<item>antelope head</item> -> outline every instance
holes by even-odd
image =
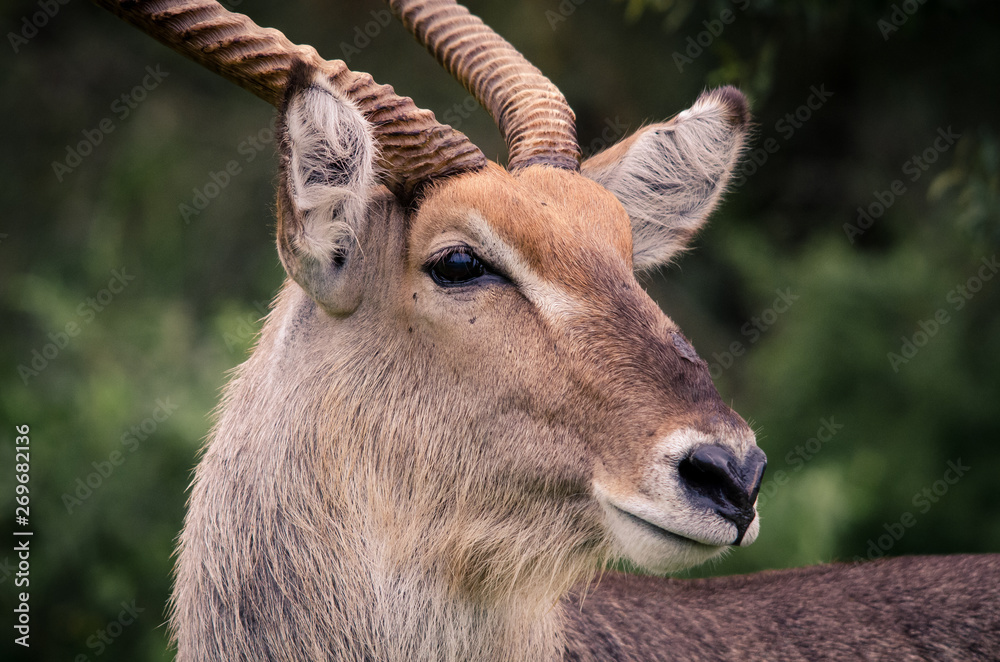
[[[280,512],[264,533],[312,550],[311,562],[335,547],[340,568],[352,555],[384,570],[416,563],[456,592],[479,599],[546,588],[550,597],[605,560],[622,557],[657,573],[685,568],[757,538],[755,500],[766,461],[748,425],[719,398],[705,361],[641,287],[635,273],[665,265],[685,248],[716,205],[740,153],[749,118],[746,100],[734,87],[710,91],[668,122],[651,125],[581,164],[572,113],[560,92],[509,44],[450,0],[391,0],[390,7],[412,33],[492,113],[509,147],[507,168],[488,161],[467,138],[372,80],[205,0],[101,4],[280,107],[277,251],[289,276],[252,356],[231,384],[213,440],[198,471],[181,550],[178,590],[225,592],[205,568],[223,558],[249,522]],[[280,578],[279,561],[260,559]]]

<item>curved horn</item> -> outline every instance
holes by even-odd
[[[538,163],[571,170],[579,170],[580,152],[576,138],[575,117],[564,97],[554,85],[507,41],[453,0],[387,0],[390,7],[408,29],[456,79],[460,81],[491,114],[505,139],[509,152],[508,168],[512,170]]]
[[[463,134],[436,121],[432,112],[418,108],[410,98],[397,96],[391,86],[376,84],[370,75],[350,71],[342,60],[323,60],[313,47],[292,44],[279,30],[260,27],[244,15],[231,13],[213,0],[93,0],[98,4],[152,36],[162,43],[248,90],[276,107],[280,106],[293,62],[302,61],[328,77],[333,85],[355,103],[373,126],[373,133],[380,146],[380,165],[386,178],[386,185],[399,197],[409,200],[420,185],[426,181],[484,167],[486,160],[480,150]]]

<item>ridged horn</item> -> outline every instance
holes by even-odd
[[[260,27],[244,15],[232,13],[213,0],[92,0],[167,46],[242,87],[275,106],[280,107],[292,65],[298,60],[329,77],[332,84],[356,104],[371,124],[380,148],[380,165],[387,187],[403,200],[409,200],[423,183],[462,172],[477,170],[485,166],[486,160],[482,153],[464,134],[437,122],[432,112],[418,108],[410,98],[397,96],[391,86],[378,84],[366,73],[352,72],[341,60],[325,61],[313,47],[293,44],[279,30]]]
[[[453,0],[386,0],[391,9],[404,25],[431,53],[492,115],[507,143],[509,154],[508,169],[513,170],[534,164],[546,164],[569,170],[579,170],[580,152],[576,137],[575,117],[564,97],[554,85],[507,41]]]

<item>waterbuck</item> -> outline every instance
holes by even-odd
[[[705,93],[671,121],[650,125],[582,164],[571,111],[560,92],[503,39],[451,0],[390,0],[391,11],[491,113],[510,147],[507,168],[488,161],[467,138],[387,88],[208,0],[97,0],[100,5],[280,108],[277,249],[288,276],[252,354],[228,386],[215,429],[197,471],[179,547],[171,620],[180,660],[633,660],[1000,659],[1000,556],[918,558],[687,581],[599,572],[618,558],[659,574],[693,566],[758,537],[755,503],[766,461],[748,425],[720,399],[704,361],[636,281],[635,272],[665,264],[683,250],[716,205],[742,149],[750,115],[744,95],[730,86]]]

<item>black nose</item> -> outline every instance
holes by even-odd
[[[742,464],[731,451],[721,445],[707,445],[697,449],[680,462],[678,469],[683,482],[695,504],[715,511],[736,525],[739,534],[734,544],[738,546],[755,515],[753,506],[759,490],[766,465],[766,456],[758,447],[752,447]]]

